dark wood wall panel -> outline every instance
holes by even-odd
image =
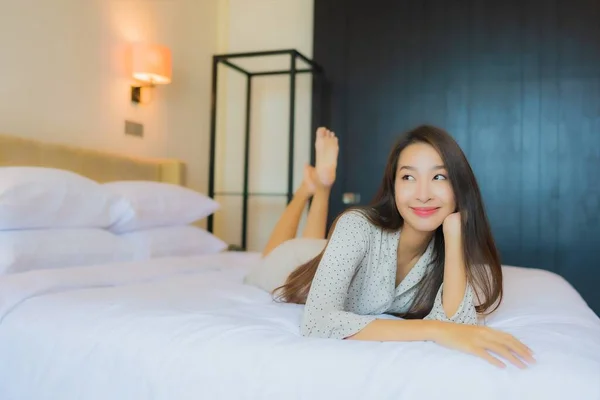
[[[330,94],[322,108],[327,110],[325,121],[339,134],[342,148],[338,179],[333,191],[330,220],[346,207],[341,200],[344,192],[359,192],[363,203],[369,202],[378,187],[389,149],[398,133],[422,123],[439,125],[452,133],[469,158],[479,182],[503,263],[546,269],[561,274],[580,292],[596,312],[600,313],[600,202],[600,14],[600,1],[586,0],[420,0],[383,0],[368,2],[356,0],[315,0],[315,57],[325,68]]]

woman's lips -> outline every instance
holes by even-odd
[[[433,215],[440,208],[438,207],[411,207],[411,208],[416,215],[422,217],[427,217]]]

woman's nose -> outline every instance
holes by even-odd
[[[430,187],[429,182],[425,181],[419,181],[417,185],[417,200],[424,203],[430,200],[431,198]]]

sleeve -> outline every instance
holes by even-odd
[[[344,339],[358,332],[375,319],[375,316],[358,315],[344,310],[344,306],[350,284],[358,267],[365,256],[369,247],[369,236],[370,225],[366,218],[356,212],[348,212],[340,217],[335,226],[313,280],[306,302],[302,319],[301,332],[303,336],[325,338]]]
[[[443,282],[437,293],[432,310],[424,319],[429,320],[437,320],[447,322],[452,322],[473,325],[478,325],[478,320],[474,302],[474,294],[472,286],[468,283],[467,285],[463,299],[456,312],[453,316],[449,317],[447,316],[443,307],[442,300]]]

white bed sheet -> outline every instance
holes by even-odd
[[[267,293],[243,284],[241,279],[258,254],[228,253],[192,258],[175,258],[61,270],[36,271],[0,278],[0,400],[138,399],[237,399],[421,399],[514,399],[600,399],[600,322],[572,288],[558,276],[544,271],[505,267],[506,299],[500,310],[490,317],[487,324],[512,333],[534,349],[538,363],[524,371],[510,365],[503,371],[478,358],[429,343],[383,343],[304,338],[298,334],[302,306],[273,303]]]

